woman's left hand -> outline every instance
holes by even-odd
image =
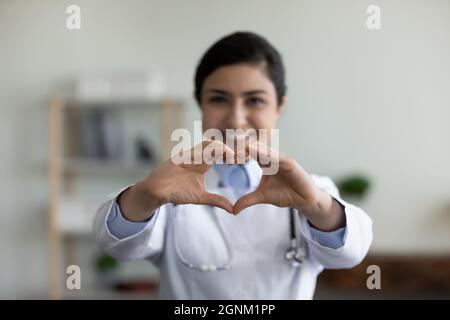
[[[259,142],[255,142],[247,146],[246,153],[251,156],[256,155],[255,159],[263,169],[263,173],[269,168],[267,164],[270,159],[270,168],[273,169],[273,165],[278,163],[278,171],[271,175],[263,174],[260,183],[257,189],[239,199],[234,205],[234,213],[237,214],[246,208],[256,204],[271,204],[280,207],[291,207],[304,214],[311,224],[318,229],[325,231],[332,231],[345,226],[345,215],[343,207],[327,193],[317,188],[311,176],[294,160],[278,153]]]

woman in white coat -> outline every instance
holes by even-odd
[[[342,200],[336,187],[330,178],[309,174],[293,159],[272,150],[270,156],[278,161],[279,167],[275,175],[264,175],[259,163],[264,156],[257,144],[246,144],[244,150],[234,150],[217,140],[202,142],[201,147],[213,144],[223,152],[213,153],[214,164],[205,159],[195,164],[178,164],[169,159],[141,180],[109,196],[97,211],[94,223],[94,231],[100,247],[108,254],[121,260],[148,259],[160,269],[160,286],[159,297],[165,299],[311,299],[314,293],[317,275],[325,268],[350,268],[360,263],[368,251],[372,240],[372,222],[363,210]],[[281,57],[275,48],[263,38],[253,33],[238,32],[223,38],[214,44],[202,57],[195,74],[195,95],[202,112],[203,130],[214,128],[225,134],[227,129],[275,129],[278,117],[286,102],[285,73]],[[218,164],[226,155],[236,161],[238,152],[243,152],[246,164]],[[248,157],[252,150],[256,150],[256,160]]]

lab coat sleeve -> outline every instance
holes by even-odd
[[[307,243],[310,256],[326,268],[331,269],[352,268],[361,262],[367,254],[373,239],[372,228],[372,222],[369,216],[360,208],[346,202],[340,198],[339,192],[336,186],[330,178],[312,175],[317,187],[328,193],[344,207],[346,222],[345,232],[343,236],[343,245],[337,248],[331,248],[320,244],[317,239],[311,231],[306,217],[301,215],[300,231]]]
[[[110,233],[117,238],[121,240],[136,234],[140,232],[145,228],[150,229],[154,224],[156,220],[156,216],[153,211],[151,218],[144,222],[133,222],[126,219],[123,215],[119,206],[118,201],[115,200],[107,217],[107,227]]]
[[[329,232],[325,232],[317,229],[312,226],[312,225],[308,223],[309,230],[311,234],[313,239],[321,245],[325,247],[336,249],[343,246],[344,242],[344,236],[346,233],[346,227],[340,228],[334,231]]]
[[[129,187],[126,187],[117,192],[110,194],[97,210],[94,220],[93,229],[96,241],[101,249],[109,255],[120,260],[134,260],[146,258],[158,263],[164,244],[164,236],[167,212],[170,209],[168,204],[156,209],[151,219],[137,230],[137,232],[124,237],[117,237],[117,233],[112,232],[108,226],[108,220],[116,202],[118,195]]]

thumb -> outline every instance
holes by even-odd
[[[249,193],[237,200],[234,206],[233,210],[234,214],[236,214],[240,213],[243,209],[247,208],[256,204],[264,203],[264,198],[261,193],[257,191],[252,191],[254,192]]]
[[[228,199],[223,196],[217,194],[209,193],[206,192],[202,198],[201,200],[202,204],[214,206],[219,207],[230,213],[233,213],[233,206]]]

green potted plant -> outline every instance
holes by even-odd
[[[371,185],[370,180],[366,175],[360,174],[351,174],[337,181],[337,186],[343,198],[351,198],[354,200],[361,201],[366,195],[369,190]]]
[[[105,288],[113,288],[116,283],[118,278],[117,274],[120,267],[119,261],[112,257],[106,254],[102,254],[96,258],[95,265],[96,263],[96,268],[99,278],[101,286]]]

